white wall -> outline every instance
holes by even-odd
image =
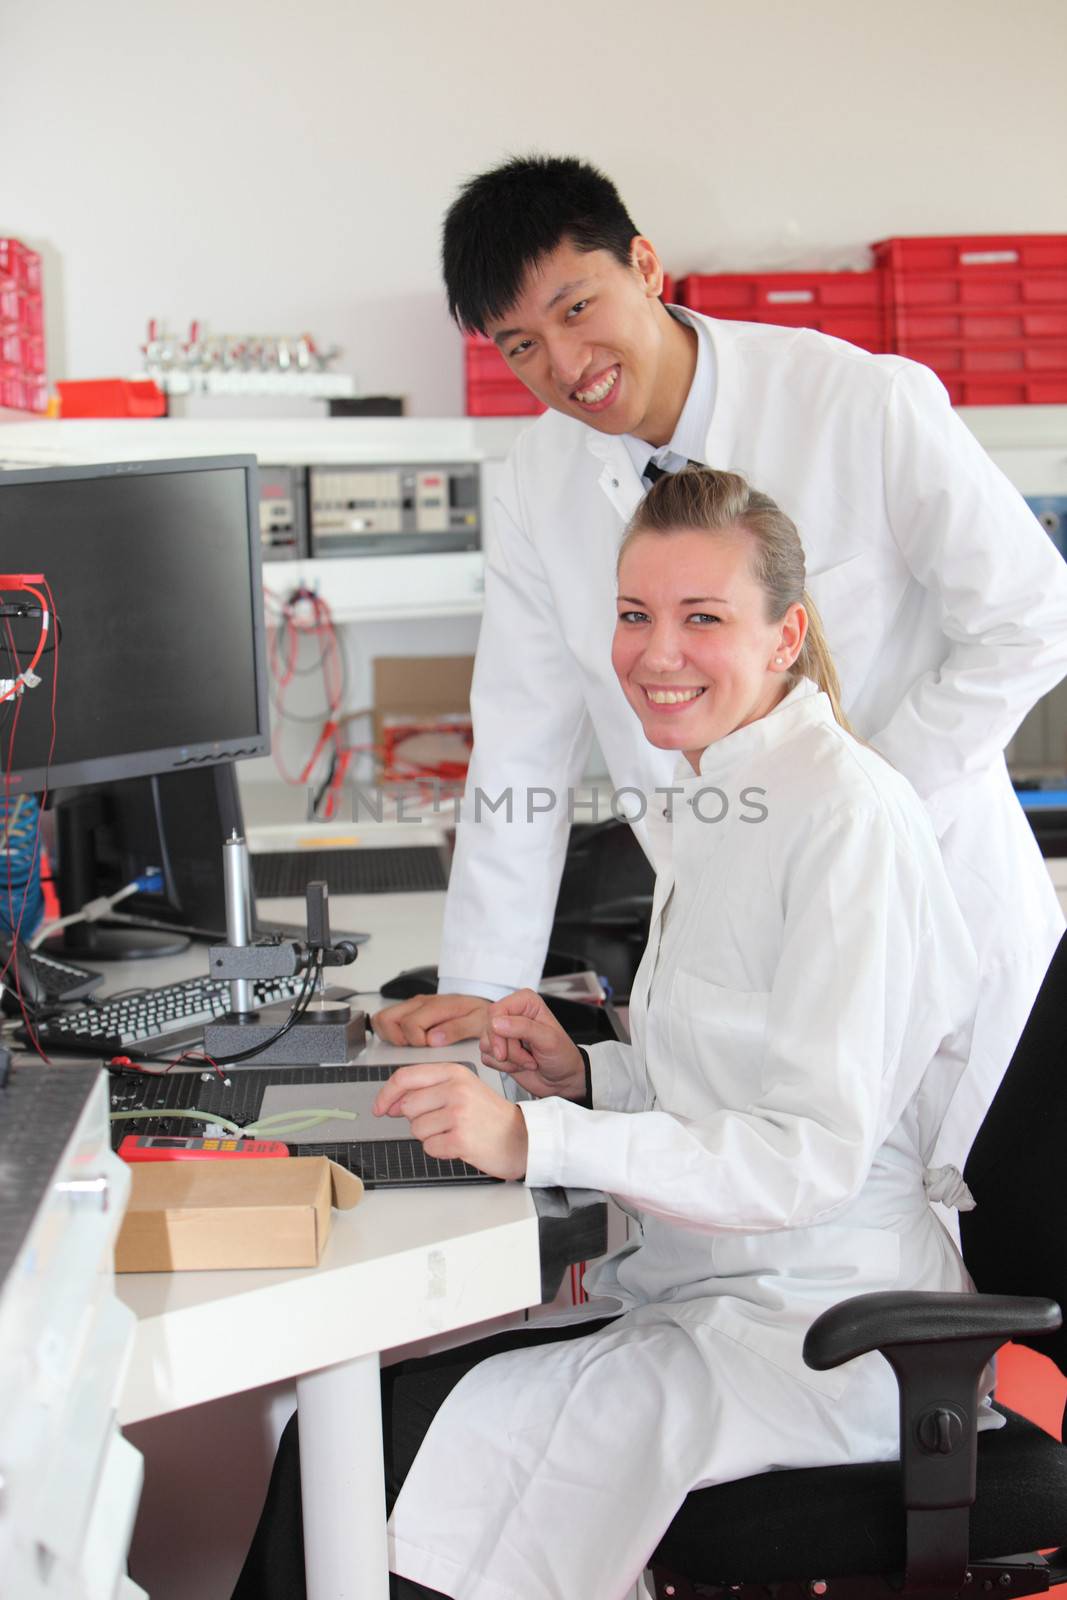
[[[580,152],[606,168],[671,269],[758,266],[813,251],[843,252],[892,232],[1067,231],[1063,154],[1067,144],[1067,5],[1055,0],[773,0],[535,0],[299,0],[38,0],[5,7],[1,24],[0,227],[46,248],[52,377],[134,371],[147,317],[166,317],[179,330],[195,315],[218,331],[311,331],[341,343],[365,391],[407,392],[414,415],[454,415],[462,409],[459,344],[443,308],[436,261],[440,218],[461,179],[513,151]]]

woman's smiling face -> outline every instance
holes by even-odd
[[[795,604],[778,622],[768,620],[766,595],[751,573],[752,538],[737,528],[715,533],[693,529],[640,533],[627,544],[618,571],[618,612],[612,651],[614,671],[650,742],[660,748],[683,750],[696,772],[704,749],[733,731],[766,715],[782,698],[789,687],[788,672],[803,642],[804,610]]]

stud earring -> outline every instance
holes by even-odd
[[[775,664],[779,666],[784,665],[784,658],[781,656],[775,656]]]

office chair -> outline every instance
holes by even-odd
[[[966,1164],[965,1177],[977,1207],[961,1216],[964,1259],[980,1293],[976,1295],[886,1292],[858,1296],[828,1310],[811,1326],[803,1348],[807,1365],[822,1371],[877,1348],[890,1361],[900,1386],[901,1461],[767,1473],[689,1494],[652,1557],[658,1600],[685,1600],[727,1592],[741,1600],[872,1599],[894,1593],[931,1599],[1032,1595],[1067,1580],[1067,1548],[1045,1559],[1034,1553],[1067,1543],[1067,1447],[1011,1411],[1003,1429],[975,1434],[977,1385],[986,1362],[1006,1339],[1033,1345],[1067,1373],[1067,1336],[1056,1300],[1067,1304],[1067,1230],[1064,1226],[1062,1154],[1067,1120],[1067,935],[1063,936],[1015,1053]]]
[[[573,958],[579,967],[590,969],[607,978],[616,1001],[626,1002],[648,938],[655,874],[629,823],[616,819],[595,823],[572,824],[549,943],[550,951]]]

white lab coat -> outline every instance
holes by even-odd
[[[707,464],[742,471],[753,485],[775,497],[798,525],[807,556],[810,591],[822,615],[851,723],[906,775],[929,808],[955,891],[979,948],[982,992],[972,1058],[945,1123],[939,1157],[961,1166],[1024,1022],[1064,924],[1049,877],[1009,782],[1002,752],[1027,710],[1067,671],[1067,567],[1022,500],[954,413],[930,370],[896,357],[877,357],[811,331],[699,319],[704,320],[714,345],[717,391],[706,451]],[[594,728],[615,786],[649,792],[670,783],[674,757],[649,746],[609,664],[617,547],[643,490],[624,444],[550,411],[517,441],[495,513],[472,701],[476,740],[467,793],[515,791],[511,822],[502,808],[459,827],[439,970],[474,993],[481,979],[508,989],[536,984],[541,972],[567,840],[567,789],[579,785]],[[526,822],[526,791],[554,791],[557,807]],[[653,833],[640,820],[635,831],[658,869]]]
[[[967,1273],[923,1192],[927,1083],[965,1060],[977,992],[977,961],[923,808],[900,774],[837,727],[825,695],[803,680],[773,712],[707,749],[699,777],[683,778],[661,849],[672,863],[657,879],[651,933],[630,1004],[633,1042],[592,1048],[593,1112],[555,1098],[522,1103],[529,1135],[528,1183],[586,1186],[614,1193],[637,1220],[636,1240],[597,1270],[591,1289],[626,1308],[619,1323],[586,1339],[494,1357],[463,1378],[434,1421],[398,1501],[392,1526],[394,1570],[464,1600],[622,1600],[689,1488],[772,1468],[891,1458],[897,1450],[897,1399],[890,1371],[877,1354],[824,1374],[806,1368],[800,1351],[805,1330],[823,1309],[851,1295],[881,1289],[965,1290]],[[733,803],[743,788],[762,791],[763,821]]]

